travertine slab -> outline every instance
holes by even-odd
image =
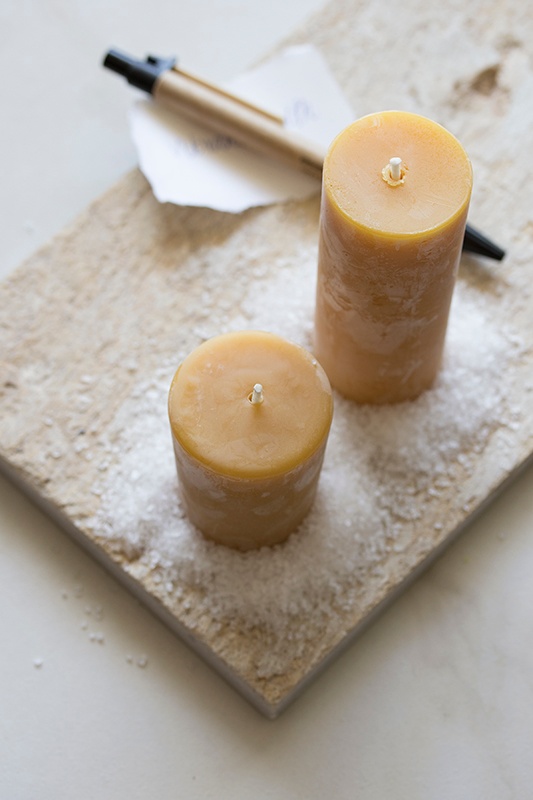
[[[356,116],[387,108],[406,108],[436,119],[455,133],[469,152],[474,167],[475,185],[470,220],[509,249],[502,265],[464,256],[460,281],[495,329],[504,331],[514,352],[502,360],[502,419],[472,443],[464,442],[453,467],[454,481],[447,486],[426,486],[418,514],[396,515],[394,547],[387,546],[379,556],[379,568],[348,589],[317,634],[282,669],[266,668],[272,632],[211,614],[206,585],[164,588],[142,558],[149,548],[136,535],[116,537],[98,526],[105,497],[105,477],[120,467],[128,434],[127,406],[139,388],[210,335],[240,323],[254,327],[247,306],[251,281],[268,293],[286,273],[288,265],[312,264],[315,255],[319,199],[248,211],[236,216],[158,204],[141,174],[134,170],[94,204],[71,226],[21,266],[0,289],[0,463],[3,469],[264,713],[274,717],[372,618],[450,542],[472,515],[526,463],[533,452],[533,382],[531,270],[533,259],[533,193],[527,154],[533,151],[533,69],[531,49],[533,21],[526,5],[509,2],[431,5],[412,0],[388,4],[386,15],[379,3],[335,0],[291,41],[315,43],[323,52],[352,103]],[[297,613],[287,625],[298,631]],[[301,330],[304,341],[309,337],[310,323]],[[434,503],[425,502],[433,490]]]

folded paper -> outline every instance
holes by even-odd
[[[140,167],[159,201],[191,206],[203,206],[226,212],[239,213],[247,208],[295,199],[303,199],[318,191],[319,187],[316,180],[245,148],[226,136],[195,124],[151,100],[142,99],[134,105],[130,114],[131,133],[138,153]],[[327,148],[333,139],[353,118],[352,111],[318,50],[308,45],[289,48],[223,87],[233,93],[282,117],[286,128]]]

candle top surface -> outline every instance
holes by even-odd
[[[472,179],[471,165],[465,150],[456,138],[440,125],[420,115],[401,111],[387,111],[362,117],[340,133],[330,146],[324,163],[324,191],[346,218],[359,226],[385,234],[390,233],[399,236],[434,230],[456,217],[466,209],[470,198]],[[384,169],[396,156],[402,159],[402,183],[384,180]]]
[[[270,477],[288,472],[316,452],[328,434],[333,412],[333,402],[328,379],[318,362],[303,348],[272,334],[260,331],[247,331],[220,335],[203,343],[186,358],[176,372],[169,392],[169,416],[173,435],[187,452],[204,465],[223,475],[250,479]],[[253,389],[259,383],[262,388],[262,402],[252,403]]]

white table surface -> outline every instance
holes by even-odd
[[[529,469],[385,615],[276,722],[265,720],[9,484],[0,478],[0,798],[7,800],[226,798],[234,800],[405,799],[501,800],[532,797],[533,684],[533,469]],[[137,54],[179,54],[185,66],[216,80],[231,79],[322,5],[320,0],[237,0],[68,2],[64,0],[2,0],[0,7],[0,69],[2,89],[0,216],[0,275],[5,275],[136,163],[125,116],[135,91],[99,66],[105,50],[112,45]]]

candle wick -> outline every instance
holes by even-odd
[[[261,404],[264,400],[263,389],[262,384],[256,383],[253,388],[253,390],[250,396],[250,402],[254,405]]]
[[[382,171],[382,177],[390,186],[396,186],[404,183],[406,167],[400,157],[392,157]]]
[[[402,159],[398,157],[392,157],[389,162],[391,178],[395,181],[400,179],[401,175]]]

